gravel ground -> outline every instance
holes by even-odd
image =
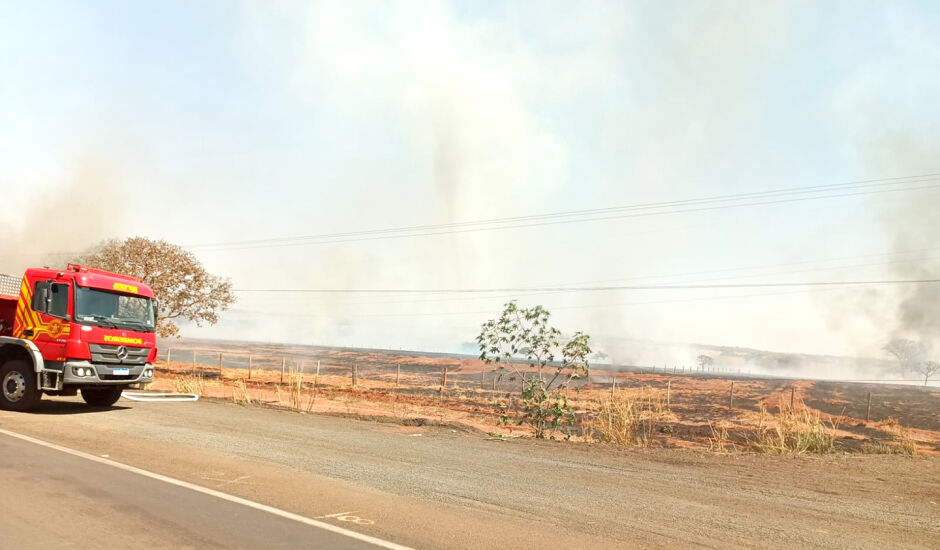
[[[224,402],[157,404],[121,402],[122,407],[94,412],[72,399],[45,400],[42,409],[32,414],[0,413],[2,427],[264,502],[313,517],[353,511],[362,521],[348,527],[420,548],[540,548],[576,545],[583,548],[940,548],[940,458],[883,456],[781,457],[746,455],[727,456],[680,450],[615,449],[606,446],[530,440],[498,440],[479,433],[428,426],[416,427],[240,406]]]

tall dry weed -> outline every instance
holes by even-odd
[[[904,428],[897,419],[890,417],[887,419],[879,422],[874,425],[890,435],[891,439],[887,441],[878,441],[865,443],[862,447],[862,452],[869,454],[894,454],[912,456],[917,454],[918,450],[917,442],[910,436],[910,431]]]
[[[238,403],[243,403],[250,406],[253,402],[246,384],[244,380],[235,380],[233,384],[233,402]]]
[[[714,452],[726,454],[734,452],[736,448],[730,437],[729,433],[726,427],[722,424],[709,422],[710,435],[708,439],[709,445],[709,450]]]
[[[184,375],[174,379],[174,387],[176,392],[179,393],[193,394],[202,397],[205,391],[205,381],[200,375]]]
[[[289,372],[288,383],[288,403],[290,408],[297,410],[302,410],[303,404],[302,387],[303,389],[303,373],[292,368]]]
[[[757,430],[748,439],[748,447],[755,452],[769,454],[827,454],[835,450],[835,431],[837,427],[836,422],[828,423],[823,421],[819,412],[805,407],[783,408],[778,415],[769,414],[762,406],[760,424]]]
[[[586,420],[583,424],[586,436],[597,441],[627,446],[647,446],[651,443],[653,435],[661,423],[674,416],[667,409],[664,392],[647,387],[636,390],[621,390],[613,392],[611,396],[602,402],[595,416]]]

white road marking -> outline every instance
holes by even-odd
[[[353,531],[328,523],[232,495],[160,474],[100,457],[14,432],[0,428],[0,433],[5,435],[88,460],[110,466],[166,483],[194,491],[275,515],[287,519],[348,537],[391,550],[415,550],[409,547]]]
[[[343,512],[332,514],[320,516],[315,517],[314,519],[322,519],[331,518],[355,512],[356,511],[352,511],[348,512]]]
[[[212,481],[217,482],[216,489],[227,485],[236,484],[245,484],[244,480],[249,479],[249,476],[245,475],[240,476],[230,480],[225,479],[216,477],[211,477],[207,475],[200,475],[200,478],[207,481]],[[218,475],[225,475],[223,473]]]
[[[349,512],[343,512],[321,516],[317,516],[315,519],[327,519],[331,518],[346,522],[351,522],[360,525],[373,525],[376,521],[352,515],[356,511],[351,511]]]

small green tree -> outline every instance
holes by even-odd
[[[510,373],[509,381],[521,380],[521,416],[518,420],[518,424],[527,423],[533,427],[537,438],[553,437],[561,425],[572,426],[574,415],[567,398],[567,390],[573,380],[587,376],[589,371],[588,357],[591,353],[588,335],[578,332],[561,347],[561,332],[549,324],[550,313],[540,305],[530,308],[519,308],[515,300],[506,304],[502,313],[498,319],[489,320],[481,326],[481,332],[476,339],[481,351],[480,359],[489,364],[497,364],[497,371]],[[535,376],[526,377],[519,367],[524,364],[536,370]],[[510,420],[505,410],[500,419],[507,424]],[[555,362],[556,355],[561,352],[561,362]],[[545,375],[546,369],[551,373],[550,377]]]

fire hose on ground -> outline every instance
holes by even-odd
[[[195,394],[181,393],[163,393],[141,392],[130,392],[124,391],[121,396],[132,401],[145,402],[189,402],[198,400],[199,396]]]

